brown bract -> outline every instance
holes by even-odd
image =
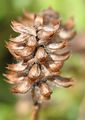
[[[9,64],[7,68],[8,69],[8,73],[3,75],[8,79],[7,81],[8,83],[16,85],[12,88],[12,92],[19,93],[25,93],[29,91],[30,90],[34,93],[32,98],[37,100],[35,101],[39,101],[43,99],[41,98],[48,99],[50,98],[52,92],[49,85],[48,86],[48,81],[52,82],[53,83],[57,86],[64,87],[69,87],[73,85],[73,80],[69,78],[61,77],[60,75],[60,71],[66,59],[67,60],[68,59],[70,55],[69,42],[74,36],[75,35],[75,31],[73,30],[74,26],[74,23],[72,18],[67,21],[67,23],[63,24],[60,19],[59,14],[54,11],[53,9],[49,8],[45,10],[38,14],[31,13],[27,12],[25,12],[23,17],[19,18],[18,22],[13,20],[11,28],[20,35],[14,38],[10,38],[10,40],[6,45],[12,55],[13,55],[17,62],[14,64]]]

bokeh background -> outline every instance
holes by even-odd
[[[10,85],[8,85],[5,81],[5,79],[2,74],[6,72],[5,68],[7,63],[12,63],[13,59],[9,52],[5,47],[5,42],[9,40],[10,35],[14,35],[15,34],[12,30],[10,26],[11,25],[11,21],[22,15],[24,10],[27,10],[33,12],[37,12],[41,10],[49,7],[49,6],[60,13],[63,20],[63,21],[67,20],[70,16],[73,16],[75,21],[75,28],[77,32],[77,34],[74,40],[73,41],[72,51],[72,55],[70,59],[66,62],[62,70],[62,74],[66,76],[70,76],[74,78],[76,81],[74,86],[70,88],[66,89],[62,88],[56,88],[53,93],[52,98],[49,102],[44,103],[43,107],[40,113],[40,120],[85,120],[85,0],[0,0],[0,120],[30,120],[31,109],[32,107],[30,103],[29,96],[30,95],[15,95],[10,92]]]

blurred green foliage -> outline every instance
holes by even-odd
[[[61,14],[61,17],[64,21],[69,17],[73,16],[75,21],[75,27],[78,32],[80,32],[84,30],[85,28],[85,0],[0,0],[0,73],[1,71],[0,80],[0,120],[20,120],[22,119],[17,118],[15,110],[15,104],[17,101],[15,95],[14,96],[11,92],[10,94],[10,86],[3,80],[6,78],[3,78],[2,73],[6,72],[5,69],[7,63],[11,63],[12,61],[12,57],[9,53],[7,49],[5,47],[5,41],[7,41],[12,33],[12,35],[14,35],[13,31],[11,29],[10,24],[12,20],[17,18],[18,16],[22,15],[24,10],[28,10],[33,12],[37,12],[48,7],[51,7],[57,11]],[[84,87],[85,83],[84,80],[85,76],[84,74],[85,68],[83,67],[81,65],[80,61],[80,56],[75,54],[67,61],[67,62],[62,70],[63,74],[69,76],[69,75],[74,77],[79,80],[78,81],[73,88],[67,89],[55,89],[51,100],[56,102],[52,104],[48,107],[48,106],[42,109],[41,115],[41,119],[39,120],[77,120],[77,119],[79,112],[79,108],[81,104],[82,100],[85,96],[84,94],[85,90]],[[29,118],[23,118],[22,120],[26,120]]]

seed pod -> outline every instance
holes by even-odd
[[[73,85],[74,83],[72,79],[71,78],[67,78],[59,76],[55,76],[54,78],[53,76],[53,81],[56,86],[61,87],[69,87]]]
[[[31,80],[35,80],[40,77],[41,71],[38,64],[34,64],[30,70],[28,76]]]
[[[24,48],[24,44],[20,44],[14,43],[10,41],[9,43],[6,43],[6,47],[9,48],[11,48],[13,50],[22,50]]]
[[[10,38],[10,41],[15,42],[18,44],[19,43],[24,43],[25,42],[28,37],[29,39],[29,35],[22,33],[17,37],[13,38]]]
[[[47,31],[42,30],[38,32],[38,38],[42,40],[47,40],[50,39],[48,38],[52,36],[54,32],[52,31],[47,32]]]
[[[14,87],[13,87],[11,91],[14,93],[23,93],[23,94],[27,92],[30,88],[30,86],[28,82],[29,81],[24,80],[26,81],[24,81],[20,83]]]
[[[62,29],[62,30],[59,31],[59,34],[58,34],[61,39],[72,39],[76,33],[76,32],[71,31],[67,31]]]
[[[45,77],[52,75],[51,74],[49,70],[46,66],[42,65],[41,64],[41,69],[43,74],[44,74]]]
[[[9,48],[8,47],[9,52],[18,60],[22,60],[22,57],[16,54],[14,50]]]
[[[60,70],[63,65],[63,61],[59,62],[61,61],[55,61],[57,62],[50,61],[49,64],[49,70],[53,72],[58,72]]]
[[[36,16],[34,23],[34,25],[38,27],[43,25],[43,18],[40,16]]]
[[[24,47],[24,49],[20,50],[18,50],[14,51],[16,55],[23,57],[27,57],[32,54],[34,50],[32,48],[28,47]]]
[[[44,48],[43,47],[39,47],[36,53],[35,57],[42,63],[46,61],[47,55],[47,54]]]
[[[19,83],[25,79],[24,75],[19,75],[15,72],[11,71],[13,72],[6,73],[8,74],[2,74],[8,79],[5,81],[11,84],[14,84]]]
[[[12,24],[12,28],[14,31],[22,34],[23,32],[23,34],[27,34],[36,36],[36,30],[32,27],[27,27],[15,21],[13,21]]]
[[[70,55],[71,54],[67,53],[63,55],[52,54],[50,55],[53,61],[63,61],[68,59]]]
[[[45,26],[44,25],[43,30],[47,32],[51,32],[55,33],[59,28],[59,24],[58,24],[54,26]]]
[[[27,64],[23,64],[23,61],[20,62],[16,64],[9,64],[8,67],[6,67],[8,70],[17,71],[17,72],[25,70],[27,66]]]
[[[57,24],[59,17],[59,13],[56,12],[52,10],[53,9],[49,7],[48,9],[44,10],[42,14],[43,14],[44,18],[44,23],[46,24],[50,24],[50,23],[55,25],[56,24]]]
[[[40,83],[39,89],[40,87],[40,91],[42,95],[45,100],[50,99],[50,97],[52,93],[52,92],[49,87],[46,83],[42,83],[41,85]]]
[[[64,48],[66,45],[66,41],[59,43],[51,43],[47,45],[47,48],[48,52],[55,52],[59,49]]]
[[[34,36],[30,36],[27,41],[27,46],[32,48],[32,49],[36,47],[37,45],[37,41],[35,37]]]

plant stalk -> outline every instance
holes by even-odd
[[[39,103],[35,103],[37,104],[34,104],[32,114],[32,119],[30,120],[39,120],[39,114],[41,105]]]

